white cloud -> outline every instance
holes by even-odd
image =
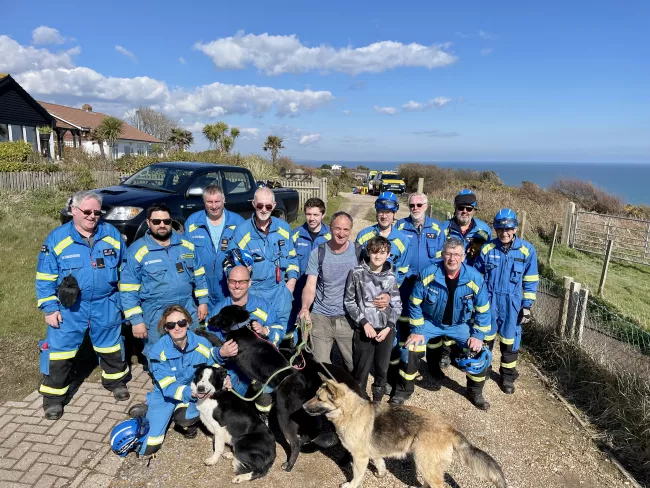
[[[349,115],[351,114],[351,111],[349,110],[343,110],[342,112],[344,113],[342,114]]]
[[[116,45],[114,50],[130,58],[133,62],[137,62],[137,57],[130,51],[124,47],[120,45]]]
[[[434,108],[441,108],[448,104],[453,100],[447,97],[437,97],[426,101],[428,102],[422,103],[416,102],[412,100],[403,105],[402,108],[407,111],[416,111],[429,109]]]
[[[486,40],[490,40],[494,39],[493,33],[492,35],[491,33],[481,30],[478,32],[478,36],[482,39]]]
[[[480,54],[484,56],[486,56],[492,53],[494,49],[492,48],[484,48],[480,50]]]
[[[346,47],[337,49],[330,46],[306,47],[295,35],[283,36],[274,36],[267,33],[258,35],[252,34],[245,35],[241,32],[232,37],[220,38],[208,43],[197,42],[194,47],[210,57],[218,69],[244,69],[252,65],[267,75],[277,75],[285,73],[302,73],[314,70],[324,72],[341,72],[353,75],[364,73],[378,73],[401,67],[423,67],[429,69],[442,67],[455,63],[458,58],[446,51],[452,44],[448,43],[427,46],[417,43],[405,44],[393,41],[383,41],[356,48]]]
[[[314,133],[316,134],[311,134],[305,135],[300,138],[299,144],[302,145],[308,145],[313,144],[319,141],[321,137],[321,133]]]
[[[397,111],[394,107],[383,107],[375,106],[373,107],[376,112],[380,114],[390,115],[394,115]]]
[[[254,139],[259,137],[260,129],[258,128],[239,128],[242,139]]]
[[[186,63],[186,59],[185,61],[184,57],[179,57],[178,60],[181,64],[185,65]]]
[[[33,30],[32,35],[32,42],[34,45],[51,44],[62,44],[69,40],[74,40],[72,39],[68,39],[60,34],[58,30],[54,28],[45,26],[40,26]]]
[[[44,48],[39,49],[31,46],[24,46],[5,35],[0,35],[0,52],[3,54],[0,57],[0,72],[14,74],[30,70],[36,70],[50,68],[70,68],[74,66],[73,57],[77,55],[82,51],[77,47],[65,51],[54,53]]]

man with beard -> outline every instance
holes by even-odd
[[[207,317],[209,298],[208,287],[203,266],[193,244],[172,230],[172,221],[170,209],[165,204],[155,204],[147,209],[147,222],[149,229],[143,237],[137,240],[128,248],[126,261],[123,266],[119,288],[125,317],[132,325],[133,336],[144,341],[144,354],[148,358],[151,347],[160,337],[157,325],[164,310],[170,305],[181,305],[191,313],[193,329]]]

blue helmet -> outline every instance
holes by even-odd
[[[393,212],[397,212],[399,208],[399,202],[397,197],[394,193],[390,192],[382,192],[378,197],[375,203],[375,207],[376,211],[387,210]]]
[[[462,371],[471,375],[477,375],[483,372],[492,362],[493,355],[490,349],[484,345],[480,352],[467,351],[462,354],[456,360],[457,365]]]
[[[462,189],[456,196],[454,200],[454,207],[461,206],[468,206],[477,207],[477,199],[475,194],[471,190],[467,189]]]
[[[226,252],[224,261],[223,262],[223,268],[228,276],[231,269],[236,266],[244,266],[248,268],[250,273],[252,273],[252,269],[254,262],[254,258],[247,250],[243,250],[238,248],[234,248]]]
[[[493,227],[496,229],[513,229],[518,227],[518,222],[516,213],[512,209],[504,208],[499,210],[495,216],[493,223]]]
[[[126,457],[130,451],[134,451],[140,447],[143,440],[149,432],[149,422],[143,415],[135,418],[129,419],[121,422],[116,425],[111,432],[110,437],[110,442],[112,451],[121,457]]]

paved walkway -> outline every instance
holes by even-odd
[[[78,487],[101,488],[108,487],[123,461],[109,450],[109,434],[116,423],[127,418],[126,412],[133,403],[143,402],[149,387],[149,378],[140,365],[133,365],[133,380],[128,385],[132,396],[128,402],[116,402],[111,393],[105,390],[100,383],[87,381],[82,384],[70,404],[66,406],[62,418],[57,421],[43,419],[42,399],[37,390],[19,402],[9,401],[0,407],[0,488],[27,487],[47,488],[52,487]]]

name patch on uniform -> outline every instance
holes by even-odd
[[[475,296],[471,293],[466,295],[463,297],[463,300],[468,300],[474,297]]]
[[[221,242],[221,251],[226,251],[226,250],[228,246],[228,239],[222,239]]]
[[[46,253],[50,252],[49,251],[49,249],[47,245],[43,245],[41,249],[41,252]]]
[[[297,242],[296,245],[299,246],[308,246],[308,244],[303,242]]]
[[[103,252],[104,256],[116,256],[116,254],[115,249],[104,249]]]
[[[436,234],[432,233],[427,233],[426,236],[427,238],[432,239],[436,238]]]
[[[183,273],[184,271],[183,263],[177,262],[176,264],[176,268],[178,273]]]
[[[283,240],[279,240],[278,243],[279,246],[283,246],[285,245],[285,241]]]
[[[202,239],[206,237],[203,235],[192,235],[192,238],[195,239]]]
[[[192,259],[194,258],[194,254],[192,253],[184,253],[186,254],[182,254],[179,256],[183,259]]]
[[[525,259],[521,258],[514,258],[514,261],[517,262],[523,262],[521,263],[525,262]]]
[[[73,254],[69,255],[66,255],[61,257],[62,260],[67,259],[76,258],[80,257],[80,254]]]
[[[153,259],[155,260],[146,261],[144,264],[145,266],[150,264],[162,262],[162,259]]]
[[[101,268],[100,269],[105,267],[104,258],[97,258],[96,261],[97,268]]]

